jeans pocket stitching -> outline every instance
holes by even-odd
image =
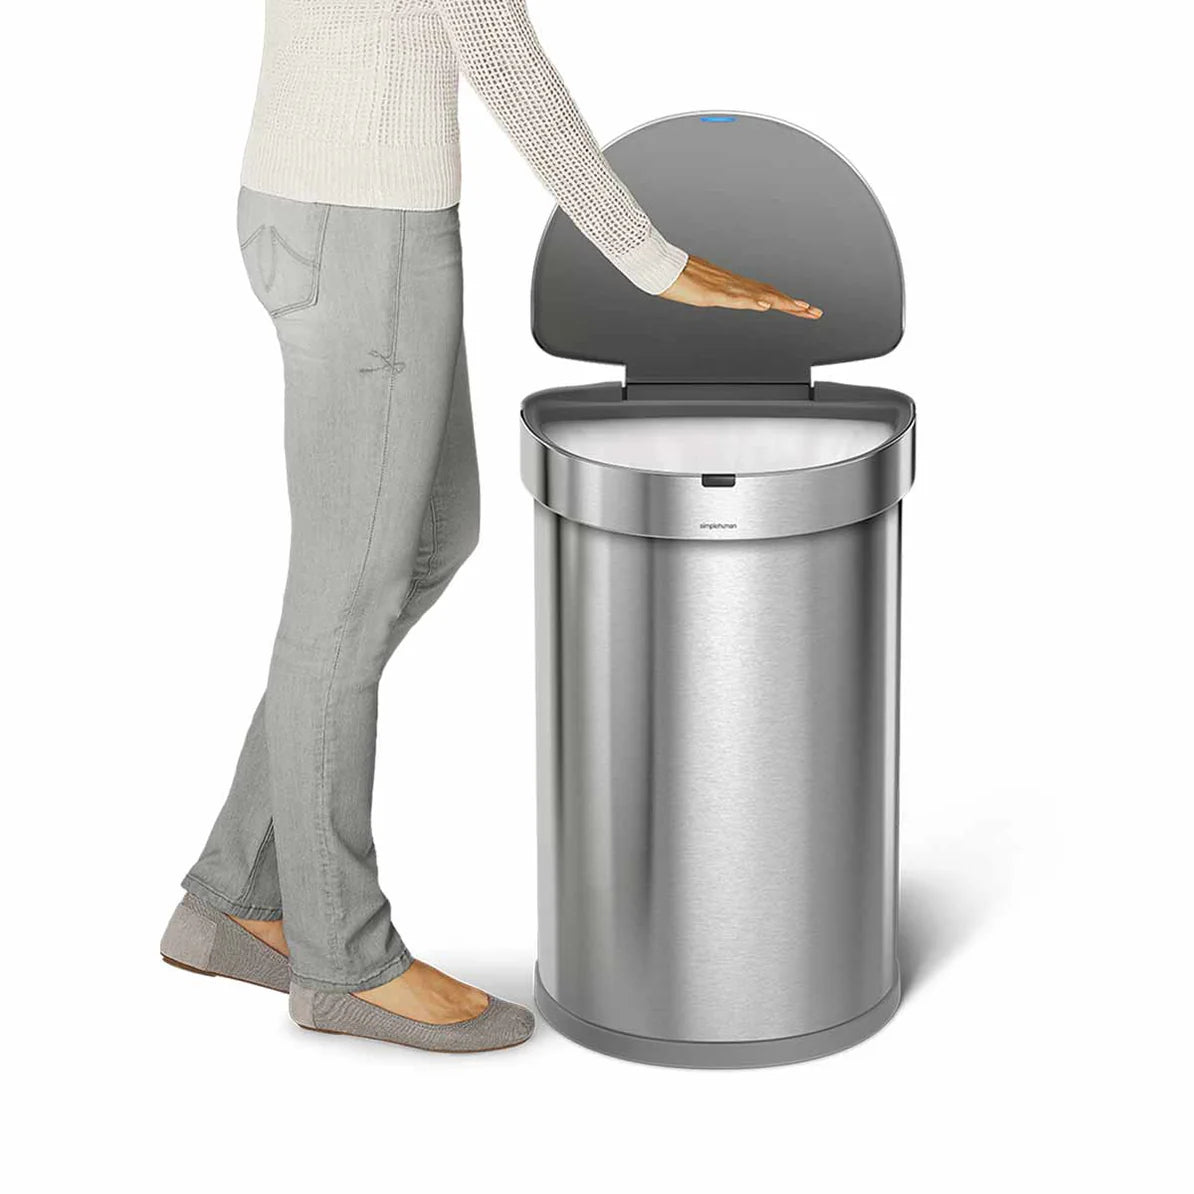
[[[273,227],[271,231],[274,241],[278,245],[296,261],[300,264],[314,268],[317,264],[317,257],[308,257],[299,252],[282,234],[277,228]]]
[[[265,231],[266,224],[259,224],[250,236],[244,240],[240,242],[240,248],[242,252],[246,251],[249,246]]]
[[[300,263],[311,267],[311,282],[309,291],[306,297],[293,303],[269,310],[270,318],[277,318],[283,315],[312,307],[317,303],[327,225],[330,213],[330,205],[321,203],[317,237],[315,251],[312,258],[308,260],[300,254],[273,228],[273,236],[276,243],[281,245],[287,253]]]

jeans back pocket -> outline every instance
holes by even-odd
[[[320,272],[329,205],[292,200],[242,188],[238,198],[237,224],[242,256],[255,295],[273,318],[313,306],[318,298]]]

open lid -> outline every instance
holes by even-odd
[[[691,307],[644,294],[618,272],[557,207],[546,228],[537,255],[532,291],[532,331],[541,348],[560,357],[625,364],[628,382],[808,383],[812,365],[877,357],[896,347],[903,330],[903,281],[897,249],[887,220],[867,184],[844,158],[812,135],[781,121],[747,114],[695,113],[669,117],[637,128],[606,147],[606,157],[666,238],[690,252],[815,304],[826,312],[821,320],[799,320],[785,314]]]

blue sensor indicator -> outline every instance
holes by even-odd
[[[726,123],[735,122],[737,117],[730,115],[703,115],[699,117],[701,122],[712,123]]]

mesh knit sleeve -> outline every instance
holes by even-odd
[[[609,165],[555,69],[541,47],[526,10],[525,0],[435,0],[436,7],[454,46],[461,70],[562,208],[585,237],[640,289],[655,294],[667,289],[684,268],[688,255],[665,240]]]

